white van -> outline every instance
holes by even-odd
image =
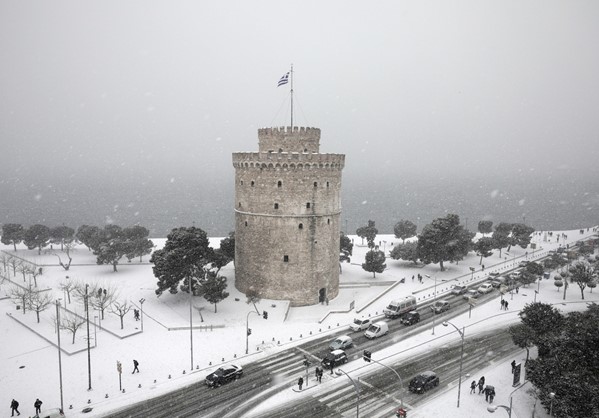
[[[416,309],[417,305],[415,296],[409,296],[403,299],[391,301],[387,307],[383,311],[386,317],[391,318],[397,318],[406,313]]]
[[[364,334],[366,338],[373,339],[374,339],[387,334],[389,331],[388,325],[385,321],[380,321],[373,324],[366,330]]]

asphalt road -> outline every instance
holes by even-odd
[[[165,395],[149,399],[107,415],[112,418],[221,417],[245,417],[250,409],[279,392],[295,385],[299,376],[305,376],[306,369],[303,363],[306,358],[311,362],[308,385],[315,385],[314,368],[329,351],[327,346],[335,337],[329,335],[286,350],[244,366],[243,376],[238,380],[214,389],[206,386],[203,380]],[[398,394],[403,393],[405,404],[415,405],[440,390],[448,382],[455,382],[459,373],[460,344],[416,355],[409,363],[386,364],[395,368],[405,381],[405,386],[414,375],[421,371],[432,369],[440,375],[441,386],[424,395],[417,396],[405,391],[400,391],[398,379],[394,373],[375,363],[364,364],[374,371],[362,380],[362,390],[360,406],[371,414],[394,411],[399,405]],[[298,416],[331,417],[355,414],[355,390],[346,376],[331,376],[325,372],[323,384],[333,379],[337,382],[324,390],[314,391],[314,395],[298,394],[297,401],[265,414],[260,417],[294,417]],[[372,351],[375,360],[377,351],[392,345],[414,333],[431,328],[434,316],[436,327],[441,327],[441,322],[468,310],[468,303],[460,296],[446,296],[452,309],[440,315],[434,315],[426,305],[418,306],[422,318],[420,323],[409,327],[403,326],[399,320],[389,320],[389,335],[375,340],[368,340],[360,333],[347,332],[354,339],[354,346],[346,351],[350,360],[360,358],[364,349]],[[464,360],[464,370],[483,369],[491,359],[486,354],[492,352],[495,359],[517,349],[506,331],[500,332],[496,330],[491,335],[471,337],[466,333]],[[479,298],[477,303],[496,303],[499,294],[495,291]],[[342,391],[337,383],[344,380]]]

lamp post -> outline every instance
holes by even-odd
[[[84,299],[85,303],[86,318],[87,336],[87,343],[88,365],[88,391],[92,390],[91,379],[91,365],[90,340],[89,317],[88,289],[89,285],[87,283],[85,286],[85,295]]]
[[[431,309],[433,313],[433,318],[432,335],[435,335],[435,331],[434,333],[435,327],[435,314],[434,307],[431,307]],[[433,299],[436,299],[437,293],[436,288],[437,290],[437,279],[435,274],[434,279],[435,282],[434,287],[434,294]],[[430,279],[431,278],[430,275],[426,275],[424,276]]]
[[[464,347],[465,327],[463,327],[461,331],[457,326],[456,326],[452,323],[448,321],[444,321],[442,326],[446,326],[450,325],[454,327],[459,334],[461,338],[461,350],[460,361],[459,378],[458,389],[457,406],[459,409],[460,403],[461,385],[462,373],[463,359]]]
[[[61,406],[61,410],[64,410],[63,399],[63,395],[62,372],[61,351],[60,328],[60,311],[59,309],[60,305],[60,301],[56,299],[56,317],[57,329],[58,351],[59,377],[60,397]]]
[[[97,347],[97,329],[96,320],[98,317],[96,314],[94,317],[94,348]]]
[[[142,333],[144,329],[143,326],[143,304],[145,301],[145,299],[143,298],[139,300],[140,306],[140,312],[141,328]]]
[[[256,311],[252,310],[251,312],[250,310],[246,316],[246,349],[245,354],[248,354],[249,350],[249,336],[251,333],[251,331],[249,327],[249,315],[253,313],[259,315]]]
[[[344,375],[351,381],[354,386],[356,393],[357,397],[356,412],[356,418],[359,418],[359,413],[360,393],[360,389],[358,385],[347,373],[340,369],[336,369],[338,370],[334,373],[339,376]]]
[[[512,406],[512,397],[510,397],[510,405],[509,407],[504,405],[489,406],[487,407],[487,411],[493,413],[499,408],[502,408],[506,410],[508,414],[508,418],[511,418]]]
[[[193,324],[192,317],[192,295],[193,297],[192,278],[190,274],[189,279],[189,292],[190,296],[189,301],[189,310],[190,332],[190,359],[191,365],[190,365],[192,372],[193,370],[193,329],[192,322]]]

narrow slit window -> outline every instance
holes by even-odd
[[[283,261],[285,262],[289,262],[289,257],[288,255],[284,255]]]
[[[247,227],[248,226],[248,222],[246,220],[245,222],[245,226]]]
[[[279,209],[279,204],[278,203],[274,203],[274,209]]]
[[[303,223],[300,223],[298,226],[299,229],[303,229]]]
[[[317,182],[314,182],[313,184],[314,188],[317,188],[317,184],[318,186]]]
[[[282,186],[282,181],[278,181],[277,186],[277,187],[281,188]]]
[[[251,187],[254,187],[255,186],[255,182],[253,181],[251,181]]]
[[[306,203],[306,208],[310,209],[309,208],[311,207],[311,203],[309,202]]]

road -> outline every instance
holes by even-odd
[[[328,345],[335,337],[328,336],[309,341],[297,346],[245,365],[243,377],[216,389],[206,387],[203,380],[165,395],[149,399],[107,415],[112,418],[221,417],[245,417],[250,409],[274,395],[295,385],[298,377],[305,374],[304,359],[311,361],[309,372],[309,385],[315,385],[314,368],[328,352]],[[418,396],[399,390],[399,383],[395,374],[375,363],[364,364],[373,371],[362,380],[361,407],[372,416],[388,416],[391,411],[399,406],[398,394],[403,392],[404,400],[411,407],[444,388],[447,382],[456,382],[459,372],[460,345],[456,344],[442,349],[414,355],[410,362],[394,365],[387,363],[398,371],[407,385],[409,379],[421,371],[432,369],[439,374],[442,384],[427,394]],[[290,417],[295,416],[328,417],[354,415],[356,406],[354,388],[345,376],[332,376],[325,372],[322,384],[334,381],[324,390],[320,389],[312,395],[298,394],[297,401],[259,417]],[[376,352],[425,329],[431,329],[433,314],[427,306],[419,306],[422,318],[420,323],[406,328],[397,320],[389,320],[389,335],[375,340],[368,340],[360,333],[350,334],[354,340],[354,347],[346,350],[350,360],[361,358],[363,350],[370,350],[376,360]],[[492,351],[494,359],[517,350],[506,331],[495,331],[491,335],[471,337],[466,333],[464,361],[464,371],[484,368],[491,359],[485,354]],[[446,296],[452,307],[448,312],[434,316],[437,327],[441,326],[441,320],[447,320],[468,310],[468,303],[460,296]],[[479,298],[478,303],[492,302],[498,295],[494,292]]]

